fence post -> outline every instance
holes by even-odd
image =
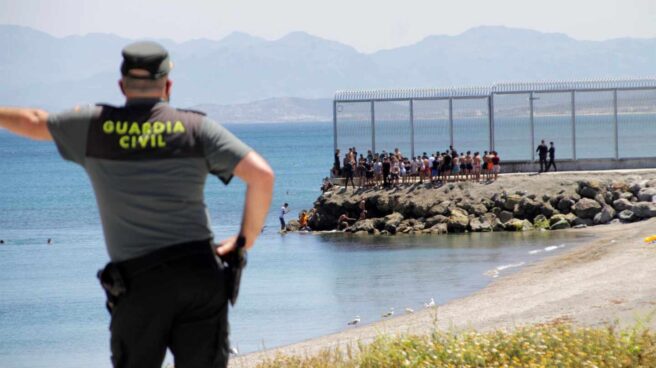
[[[571,110],[572,132],[572,150],[573,160],[576,160],[576,109],[575,92],[573,89],[571,92]]]
[[[415,143],[414,124],[414,110],[413,112],[414,106],[414,100],[410,98],[409,104],[410,122],[411,142],[411,157],[415,157]]]
[[[619,142],[618,121],[618,105],[617,94],[617,90],[616,88],[613,92],[614,117],[614,129],[615,159],[618,160],[619,158]]]
[[[490,151],[496,150],[495,149],[494,145],[495,147],[494,132],[494,95],[492,92],[488,98],[488,105],[489,127],[489,139]]]
[[[334,146],[334,150],[332,151],[336,152],[338,143],[337,138],[337,102],[333,100],[333,134],[334,138],[333,140]]]
[[[375,103],[372,99],[371,104],[371,126],[372,134],[371,138],[372,142],[372,152],[376,153],[375,140]]]
[[[535,162],[535,142],[534,121],[534,96],[533,92],[530,92],[529,98],[530,116],[530,123],[531,145],[531,160]]]
[[[450,146],[454,146],[454,141],[453,122],[453,102],[452,98],[449,98],[449,128],[450,142]]]

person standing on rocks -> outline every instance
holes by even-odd
[[[542,140],[540,145],[537,147],[536,152],[538,152],[539,156],[540,173],[545,171],[545,168],[547,164],[547,158],[548,148],[546,145],[544,140]]]
[[[555,162],[555,149],[554,142],[550,142],[550,146],[548,151],[549,159],[548,164],[547,162],[546,170],[544,171],[549,171],[549,169],[553,164],[554,170],[555,171],[557,171],[557,168]]]
[[[350,179],[352,185],[355,190],[354,178],[353,180],[354,172],[354,162],[352,159],[352,152],[351,152],[345,156],[343,168],[343,173],[345,180],[345,189],[347,189],[349,180]]]
[[[334,167],[336,176],[340,176],[341,174],[341,170],[340,159],[339,154],[340,156],[340,150],[338,149],[336,149],[334,156]]]
[[[391,171],[391,165],[390,158],[386,156],[385,157],[382,164],[383,180],[383,184],[386,188],[389,184],[389,180]]]

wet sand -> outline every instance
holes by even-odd
[[[370,324],[346,328],[342,332],[282,347],[231,358],[230,367],[252,367],[264,359],[273,357],[277,354],[298,355],[314,354],[324,349],[345,346],[359,341],[366,342],[381,334],[428,334],[436,328],[444,330],[475,329],[481,331],[497,329],[511,329],[518,326],[556,321],[569,321],[575,324],[597,326],[612,323],[631,325],[656,312],[656,244],[647,244],[642,241],[645,237],[656,234],[656,217],[650,220],[629,224],[602,225],[584,229],[573,229],[567,230],[593,235],[594,239],[573,249],[548,257],[513,274],[497,278],[487,287],[470,296],[441,305],[439,299],[437,308],[423,310]],[[646,322],[652,328],[656,328],[656,317]]]

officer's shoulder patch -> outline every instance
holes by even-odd
[[[206,113],[197,110],[189,109],[176,108],[176,110],[182,112],[186,112],[198,114],[204,116],[206,116]]]

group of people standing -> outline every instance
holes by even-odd
[[[467,181],[496,180],[501,168],[499,154],[495,151],[486,151],[482,154],[470,151],[458,153],[451,145],[447,151],[430,154],[424,152],[421,156],[409,157],[404,157],[398,148],[391,152],[374,153],[369,149],[366,157],[362,154],[358,155],[355,147],[349,148],[342,158],[339,148],[335,152],[335,159],[332,173],[333,177],[343,177],[347,188],[349,183],[355,188],[356,186],[354,178],[358,177],[358,185],[361,187],[381,185],[387,186],[419,182],[430,182]]]
[[[550,167],[553,166],[555,172],[557,169],[555,162],[555,150],[554,141],[550,142],[550,146],[548,148],[544,140],[541,140],[541,144],[537,147],[536,151],[539,157],[540,171],[538,172],[545,172],[549,171]],[[548,156],[549,160],[547,163],[547,157]]]

